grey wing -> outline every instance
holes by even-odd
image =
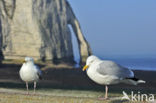
[[[112,75],[116,76],[120,78],[130,78],[134,77],[134,73],[129,69],[121,66],[120,65],[115,63],[116,62],[110,61],[102,61],[104,62],[100,63],[98,69],[97,67],[97,72],[103,75]]]
[[[36,65],[35,64],[36,71],[37,69],[37,74],[40,80],[41,78],[42,80],[42,73],[38,66]]]

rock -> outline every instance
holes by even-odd
[[[1,22],[1,18],[0,21],[0,65],[2,60],[3,60],[2,47],[2,33],[1,29],[2,31]]]
[[[3,54],[5,59],[22,59],[26,56],[30,56],[36,59],[58,61],[72,62],[74,61],[73,56],[73,50],[71,34],[70,32],[69,25],[71,25],[74,32],[77,38],[81,59],[83,63],[90,54],[91,54],[91,50],[88,43],[84,37],[81,30],[79,23],[72,10],[72,9],[69,4],[66,0],[26,0],[28,1],[22,0],[1,0],[0,3],[0,44],[0,50],[1,50]]]

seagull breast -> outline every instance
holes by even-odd
[[[23,81],[31,82],[36,81],[39,79],[39,74],[38,76],[39,69],[32,63],[24,63],[21,68],[20,73],[19,71],[20,75],[20,76]]]

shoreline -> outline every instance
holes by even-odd
[[[146,83],[145,84],[141,84],[136,86],[124,84],[118,84],[109,86],[109,95],[110,99],[106,101],[99,101],[98,98],[99,96],[103,96],[105,92],[104,86],[100,85],[97,84],[90,80],[86,73],[81,70],[83,69],[67,68],[51,68],[51,67],[44,69],[43,74],[43,80],[39,81],[37,84],[37,95],[33,95],[33,84],[29,84],[30,95],[26,95],[26,90],[25,83],[19,79],[19,70],[21,66],[22,65],[0,65],[0,102],[8,103],[8,101],[19,101],[19,103],[28,103],[26,102],[33,103],[44,103],[45,101],[49,101],[46,103],[50,103],[53,101],[58,103],[62,103],[66,100],[66,103],[75,103],[75,101],[81,102],[84,103],[104,103],[102,102],[111,103],[128,103],[131,101],[125,101],[121,99],[115,99],[123,96],[123,91],[124,91],[129,95],[130,95],[132,91],[137,94],[137,93],[142,94],[154,94],[156,97],[156,70],[155,72],[151,71],[145,71],[135,70],[134,72],[137,76],[137,77],[146,81]],[[39,68],[44,68],[41,64]],[[138,103],[143,103],[141,102],[135,102]],[[20,97],[20,102],[19,100]],[[70,101],[72,100],[73,102]]]
[[[80,89],[99,90],[103,90],[103,86],[97,84],[90,80],[86,73],[87,72],[83,72],[82,69],[68,68],[70,69],[62,68],[52,68],[50,67],[42,70],[45,70],[41,72],[43,72],[43,81],[42,79],[39,83],[39,88],[51,88],[74,89]],[[21,81],[19,76],[19,72],[21,65],[10,65],[2,64],[4,65],[0,65],[0,87],[4,87],[12,88],[17,87],[21,88],[25,88],[25,86],[24,82]],[[149,87],[149,91],[152,90],[150,91],[156,92],[156,79],[155,81],[156,75],[156,71],[151,71],[137,70],[133,70],[135,75],[137,76],[135,77],[146,81],[146,83],[145,84],[141,84],[137,86],[135,86],[124,84],[119,84],[110,86],[110,88],[115,88],[117,89],[121,87],[124,88],[140,89],[141,88],[147,90]],[[41,69],[45,67],[43,66],[39,66]]]

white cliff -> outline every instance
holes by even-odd
[[[81,58],[81,60],[83,63],[86,59],[91,53],[91,51],[89,45],[83,35],[78,21],[73,12],[72,9],[69,4],[66,0],[0,0],[0,50],[3,54],[5,59],[20,59],[26,56],[31,56],[35,58],[36,59],[57,61],[61,60],[62,61],[71,62],[74,60],[73,57],[73,51],[72,40],[70,30],[68,25],[71,25],[77,39],[79,45],[79,49]]]

